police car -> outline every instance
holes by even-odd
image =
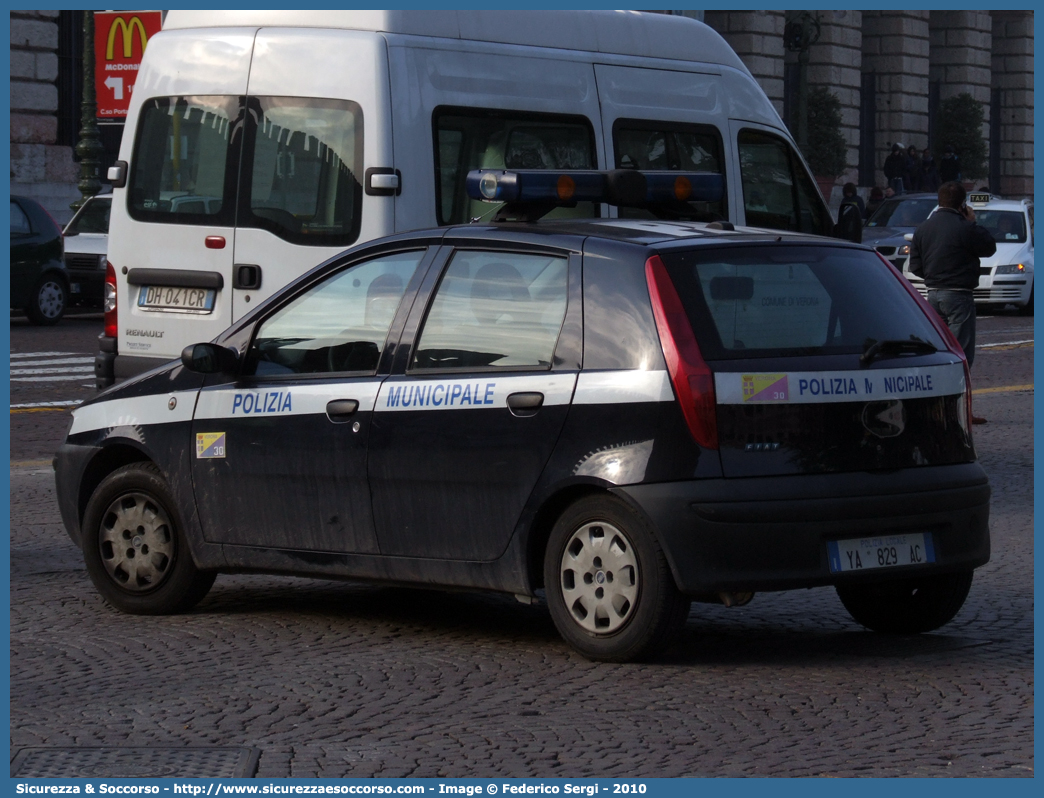
[[[975,302],[980,305],[1016,305],[1021,315],[1033,315],[1034,293],[1034,259],[1033,202],[1029,200],[1004,200],[979,191],[968,194],[968,205],[974,210],[977,223],[985,227],[992,233],[997,245],[997,251],[993,256],[981,259],[979,285],[973,292]],[[902,267],[905,274],[926,298],[927,290],[923,280],[909,272],[909,258]]]
[[[155,614],[187,610],[204,597],[219,572],[259,572],[502,591],[529,603],[543,598],[562,637],[590,659],[621,661],[654,656],[679,632],[694,600],[743,606],[757,592],[832,585],[856,622],[883,633],[920,633],[950,622],[968,595],[974,568],[989,561],[989,486],[971,441],[969,372],[958,344],[902,275],[869,248],[812,236],[688,221],[723,194],[721,175],[635,172],[486,172],[468,174],[468,195],[496,203],[494,221],[397,235],[345,251],[281,290],[212,342],[188,346],[180,360],[108,390],[77,408],[54,467],[63,520],[104,600],[126,613]],[[629,207],[628,217],[536,222],[554,206],[581,200]]]

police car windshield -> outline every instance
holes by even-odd
[[[989,230],[998,244],[1009,243],[1026,243],[1026,232],[1023,214],[1017,211],[984,210],[976,210],[976,222]]]
[[[873,215],[867,223],[867,227],[916,227],[926,219],[937,204],[937,199],[933,197],[921,199],[896,199],[886,201]]]
[[[714,360],[828,354],[862,353],[872,342],[916,340],[928,342],[941,351],[946,346],[901,284],[875,254],[859,250],[821,246],[774,246],[741,247],[668,253],[661,256],[684,304],[704,358]]]

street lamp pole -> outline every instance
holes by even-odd
[[[82,196],[70,205],[73,210],[77,210],[91,197],[97,194],[101,188],[100,173],[100,157],[104,149],[100,139],[100,132],[97,122],[97,109],[94,68],[94,11],[84,11],[83,73],[83,87],[81,109],[81,125],[78,142],[75,151],[80,160],[80,177],[78,188]]]
[[[818,41],[821,31],[818,12],[798,11],[787,11],[784,35],[784,42],[787,49],[798,54],[798,83],[796,116],[797,142],[803,152],[807,151],[808,137],[808,68],[811,46]],[[793,123],[793,119],[787,121]]]

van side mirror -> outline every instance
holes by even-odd
[[[205,374],[223,373],[228,374],[234,373],[239,361],[239,354],[234,350],[211,343],[197,343],[186,347],[181,354],[181,362],[189,371]]]

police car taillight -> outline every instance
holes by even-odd
[[[703,359],[690,323],[676,289],[661,259],[654,255],[646,262],[646,277],[662,349],[674,390],[692,437],[701,448],[718,449],[718,437],[716,421],[716,402],[713,373]]]
[[[118,333],[117,289],[115,271],[111,262],[107,262],[104,289],[104,336],[113,338],[117,337]]]

